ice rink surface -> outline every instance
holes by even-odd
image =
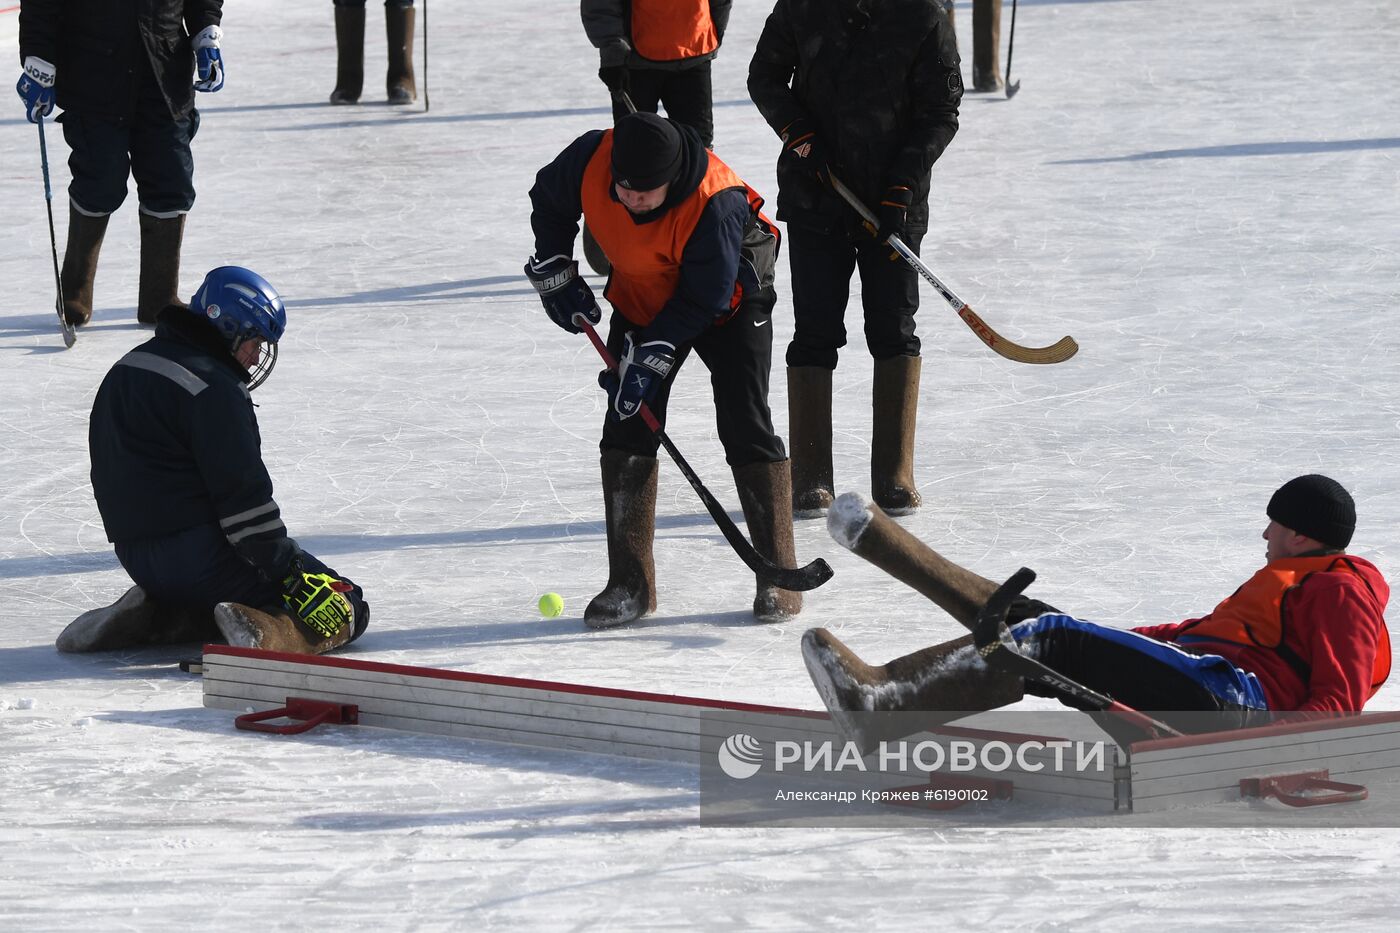
[[[957,824],[886,831],[700,828],[694,769],[362,729],[277,739],[234,731],[229,713],[202,709],[199,680],[174,667],[186,651],[60,657],[52,639],[77,613],[113,601],[129,584],[106,543],[87,478],[86,425],[92,394],[111,363],[149,334],[135,324],[137,234],[135,189],[108,232],[96,283],[96,317],[67,352],[58,337],[36,131],[7,89],[0,128],[0,604],[0,929],[853,929],[1380,929],[1400,907],[1396,832],[1329,829],[1134,829],[1130,816],[1108,828],[1003,830]],[[1202,614],[1261,565],[1267,495],[1297,473],[1327,472],[1353,489],[1361,518],[1353,549],[1393,575],[1400,570],[1400,327],[1400,253],[1400,6],[1388,0],[1023,0],[1012,73],[1024,82],[1017,98],[968,94],[958,136],[936,167],[925,260],[1004,336],[1038,346],[1072,333],[1082,352],[1062,366],[1020,366],[988,352],[930,289],[920,315],[925,360],[916,457],[924,507],[905,526],[952,558],[998,578],[1026,563],[1040,572],[1037,595],[1082,617],[1126,627]],[[301,544],[364,586],[375,621],[351,657],[808,708],[820,706],[796,647],[801,630],[824,625],[873,662],[957,635],[953,620],[832,542],[821,521],[798,525],[799,559],[825,556],[837,574],[790,624],[758,627],[748,616],[753,584],[678,472],[663,460],[656,551],[660,609],[641,624],[604,633],[584,629],[581,608],[607,577],[596,447],[603,406],[593,348],[549,324],[520,268],[532,248],[527,194],[535,171],[580,132],[607,124],[606,95],[572,1],[434,3],[429,10],[431,112],[380,105],[384,35],[371,4],[365,104],[330,108],[335,52],[330,4],[240,0],[225,9],[227,87],[203,104],[181,287],[189,295],[209,267],[234,262],[260,271],[286,295],[290,322],[275,375],[255,396],[279,505]],[[718,153],[772,202],[778,142],[747,99],[744,76],[769,4],[739,2],[714,71]],[[835,384],[837,490],[868,487],[870,364],[855,315]],[[736,517],[738,502],[715,434],[704,367],[694,360],[678,380],[668,432]],[[775,324],[774,420],[787,433],[782,352],[792,328],[784,259]],[[60,249],[66,223],[67,148],[49,127]],[[0,2],[0,45],[18,76],[16,13]],[[548,589],[565,596],[564,616],[542,622],[534,603]],[[964,78],[970,77],[971,4],[958,3]],[[1394,680],[1372,708],[1400,706]]]

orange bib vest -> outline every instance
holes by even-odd
[[[708,0],[631,0],[631,34],[633,47],[641,57],[660,62],[699,57],[715,51],[719,44],[718,34],[710,15]]]
[[[652,321],[674,294],[679,283],[682,254],[709,200],[717,193],[734,188],[744,189],[754,214],[771,228],[772,224],[759,213],[764,200],[712,152],[708,154],[708,169],[697,190],[652,222],[637,225],[624,205],[612,197],[611,155],[614,131],[607,130],[586,168],[581,193],[585,222],[612,265],[612,272],[603,295],[629,321],[642,327]],[[737,280],[729,309],[736,310],[743,295]]]
[[[1308,665],[1284,644],[1289,595],[1314,573],[1327,572],[1350,573],[1365,581],[1346,557],[1322,556],[1285,558],[1270,562],[1215,608],[1210,615],[1179,633],[1177,638],[1187,635],[1276,650],[1307,680]],[[1369,696],[1373,696],[1389,675],[1391,666],[1391,649],[1387,630],[1383,626],[1374,662]]]

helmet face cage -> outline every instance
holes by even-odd
[[[228,266],[215,269],[209,273],[191,303],[191,311],[205,318],[227,341],[230,352],[236,355],[245,342],[251,339],[263,340],[257,361],[248,371],[250,376],[249,389],[254,389],[266,380],[276,362],[277,346],[286,324],[285,310],[281,298],[269,283],[255,273],[241,267]]]
[[[260,346],[259,358],[253,368],[249,370],[250,378],[248,385],[249,392],[256,389],[268,378],[275,365],[277,357],[277,344],[265,342]]]

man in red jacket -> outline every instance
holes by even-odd
[[[1383,615],[1390,591],[1379,570],[1365,559],[1345,553],[1356,523],[1353,497],[1334,479],[1314,474],[1293,478],[1274,493],[1267,507],[1266,565],[1205,616],[1176,623],[1122,630],[1080,621],[1036,600],[1019,597],[1007,620],[1021,651],[1073,680],[1140,710],[1222,713],[1224,718],[1158,716],[1186,731],[1256,723],[1279,713],[1359,712],[1390,672],[1390,643]],[[1016,702],[1026,691],[1076,705],[1060,692],[986,667],[966,639],[929,648],[878,667],[866,665],[823,628],[803,635],[804,658],[821,695],[834,714],[865,711],[978,710]],[[997,584],[949,563],[947,589],[958,594],[942,606],[968,625]]]

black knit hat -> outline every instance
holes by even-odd
[[[682,143],[680,133],[670,121],[654,113],[630,113],[622,118],[615,125],[611,158],[611,170],[614,181],[625,188],[641,191],[653,190],[672,181],[680,171],[682,160]]]
[[[1356,522],[1355,506],[1352,496],[1336,481],[1320,474],[1309,474],[1289,480],[1273,494],[1266,510],[1268,517],[1292,531],[1314,539],[1331,548],[1345,549],[1353,536]]]

